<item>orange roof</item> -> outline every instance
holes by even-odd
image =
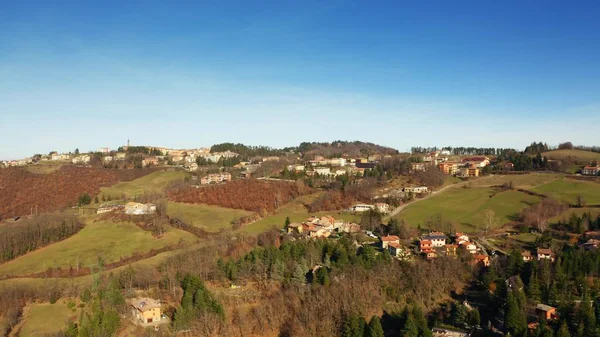
[[[421,239],[420,244],[432,244],[432,241],[430,240],[422,240]]]
[[[398,241],[399,239],[399,237],[394,235],[389,235],[391,236],[386,236],[381,238],[382,241]]]
[[[395,242],[390,242],[388,245],[395,248],[399,248],[401,247],[400,244],[399,244]]]

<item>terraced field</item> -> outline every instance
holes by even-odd
[[[75,267],[79,263],[83,266],[89,266],[96,265],[100,256],[106,264],[131,256],[135,253],[145,253],[153,249],[158,249],[170,244],[176,244],[182,240],[188,242],[196,241],[196,237],[189,233],[169,227],[164,235],[160,238],[153,237],[151,233],[143,230],[131,223],[116,223],[104,221],[87,221],[86,226],[77,234],[65,240],[27,254],[16,259],[0,265],[0,276],[13,275],[27,275],[38,272],[42,272],[50,268],[64,268]]]

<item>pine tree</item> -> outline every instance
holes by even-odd
[[[526,319],[522,312],[517,300],[512,292],[508,292],[507,301],[507,307],[505,317],[505,324],[506,328],[512,335],[516,336],[520,336],[526,331],[527,327]]]
[[[291,222],[289,217],[290,216],[286,217],[285,222],[285,228],[287,228],[290,224]]]
[[[370,321],[367,330],[366,336],[369,337],[384,337],[384,333],[383,329],[381,325],[381,322],[378,316],[373,316]]]
[[[405,320],[404,327],[401,331],[401,335],[404,337],[418,337],[419,332],[418,327],[412,314],[407,308],[404,315],[405,316]]]
[[[296,264],[292,277],[292,279],[295,283],[304,284],[306,279],[306,274],[303,267],[299,264]]]
[[[557,333],[556,337],[571,337],[565,320],[563,320]]]
[[[537,276],[534,272],[531,277],[528,285],[527,290],[528,297],[532,300],[536,302],[540,302],[541,300],[541,292],[538,281]]]

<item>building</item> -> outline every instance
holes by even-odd
[[[293,172],[300,172],[305,171],[305,166],[303,165],[288,165],[287,167],[288,171]]]
[[[598,166],[585,166],[582,170],[582,174],[585,175],[598,175],[600,172],[600,167]]]
[[[100,153],[104,154],[108,154],[112,151],[111,150],[110,148],[100,148],[99,151]]]
[[[417,187],[404,187],[402,190],[403,192],[408,193],[412,193],[416,194],[427,193],[428,191],[428,187],[426,186],[419,186]]]
[[[380,213],[384,213],[385,214],[390,212],[390,208],[389,204],[385,203],[375,203],[375,207]]]
[[[446,236],[444,233],[440,232],[431,232],[430,234],[422,238],[425,240],[431,241],[432,245],[432,247],[436,248],[443,247],[446,245]]]
[[[479,168],[482,168],[490,164],[490,161],[488,157],[482,156],[477,156],[475,157],[471,157],[463,158],[462,161],[463,164],[471,165],[472,164]]]
[[[116,160],[123,160],[125,159],[127,154],[124,152],[120,152],[115,155]]]
[[[125,213],[129,215],[136,215],[153,214],[156,210],[156,206],[153,204],[143,204],[135,202],[128,202],[125,206]]]
[[[374,209],[375,207],[374,205],[362,204],[357,204],[353,206],[352,206],[347,210],[349,211],[358,212],[362,212]]]
[[[188,171],[193,172],[197,170],[199,166],[198,165],[197,163],[193,162],[190,164],[185,165],[185,167]]]
[[[214,183],[220,183],[233,180],[231,174],[227,172],[222,172],[224,173],[210,174],[207,176],[201,178],[201,185],[209,184]]]
[[[548,321],[558,319],[558,315],[556,311],[556,308],[548,305],[542,304],[537,304],[536,309],[536,314],[541,317]]]
[[[158,165],[158,159],[155,157],[149,157],[142,160],[142,166],[146,167],[150,166],[154,166]]]
[[[391,236],[387,236],[381,237],[381,244],[383,249],[386,249],[390,243],[394,243],[398,244],[400,243],[400,239],[399,237],[394,235],[389,235]]]
[[[430,251],[433,249],[432,240],[422,239],[419,241],[419,246],[420,252],[425,253]]]
[[[542,260],[543,259],[549,260],[553,262],[554,262],[554,255],[551,249],[546,249],[538,248],[537,251],[537,257],[538,261]]]
[[[482,267],[489,267],[490,265],[490,260],[488,255],[480,254],[475,254],[477,255],[473,255],[473,260],[475,265],[478,265]]]
[[[447,175],[456,175],[459,171],[459,163],[455,162],[446,162],[438,164],[438,168]]]
[[[424,171],[426,170],[426,166],[425,163],[412,163],[411,166],[412,171]]]
[[[460,168],[459,173],[460,176],[464,178],[474,177],[478,177],[480,173],[480,171],[478,167],[472,166],[468,166],[470,167],[464,167]]]
[[[161,303],[156,300],[148,298],[135,298],[130,301],[130,303],[132,310],[132,314],[134,319],[144,324],[157,322],[161,321],[162,317],[161,308]]]
[[[114,160],[114,157],[112,156],[105,156],[103,160],[105,163],[110,162]]]
[[[89,163],[91,159],[89,155],[80,155],[82,156],[78,156],[72,159],[72,163],[76,165],[80,165],[89,164]]]
[[[477,248],[476,245],[471,242],[467,241],[465,241],[460,244],[461,247],[471,254],[475,254],[477,252]]]
[[[315,167],[314,170],[315,173],[319,175],[331,175],[331,169],[328,167]]]
[[[456,256],[458,245],[454,244],[446,244],[445,247],[446,251],[446,255],[449,256]]]
[[[294,222],[296,223],[291,223],[286,227],[287,231],[288,234],[297,233],[297,234],[301,234],[303,231],[303,227],[301,223],[300,223]]]
[[[410,252],[399,244],[399,243],[394,242],[390,242],[387,248],[390,254],[391,255],[398,258],[403,259],[409,259],[410,257]]]
[[[455,232],[455,242],[458,244],[462,244],[460,243],[465,242],[470,241],[468,236],[465,234],[461,232],[457,232],[456,234]]]

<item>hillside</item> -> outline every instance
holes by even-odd
[[[309,143],[303,143],[298,147],[298,151],[309,157],[319,155],[326,157],[329,157],[345,155],[353,157],[366,156],[374,154],[381,154],[385,155],[390,154],[397,154],[398,150],[391,148],[367,142],[355,141],[351,142],[345,141],[336,141],[331,143],[319,143],[315,142]]]
[[[580,163],[587,163],[593,161],[600,161],[600,153],[590,151],[571,149],[566,149],[562,150],[556,150],[544,152],[540,155],[548,157],[548,159],[563,160]]]
[[[0,218],[18,216],[28,214],[36,207],[38,212],[52,211],[75,205],[80,195],[86,192],[93,196],[99,192],[101,187],[114,185],[120,181],[132,180],[152,172],[151,170],[116,170],[69,166],[63,166],[59,170],[46,174],[34,174],[22,168],[10,168],[0,170]]]

